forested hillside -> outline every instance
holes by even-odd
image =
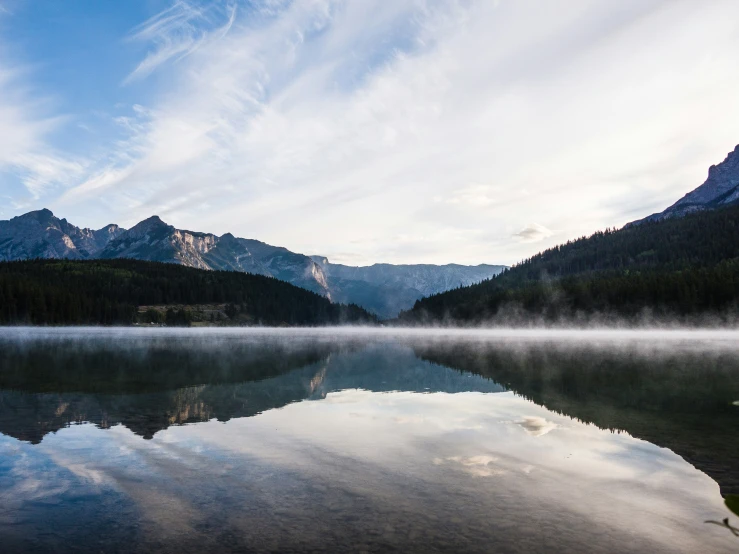
[[[476,283],[499,273],[504,267],[482,264],[477,266],[416,264],[410,265],[376,264],[362,268],[331,263],[323,256],[308,256],[252,239],[236,237],[230,233],[220,235],[174,228],[156,216],[149,217],[127,230],[112,223],[98,230],[78,227],[55,216],[49,209],[40,209],[6,220],[0,220],[0,261],[15,261],[41,258],[58,260],[131,259],[172,263],[202,269],[233,271],[270,276],[322,295],[336,302],[359,305],[384,319],[395,318],[401,310],[410,308],[416,300],[430,294],[447,290],[455,286]]]
[[[739,206],[696,213],[683,217],[647,223],[618,230],[608,230],[549,249],[482,283],[431,296],[417,302],[412,310],[401,314],[400,321],[407,323],[478,323],[511,320],[522,322],[536,318],[550,320],[587,318],[595,314],[632,319],[650,315],[687,321],[713,315],[731,318],[736,313],[739,296]]]
[[[356,305],[333,304],[324,297],[270,277],[227,271],[207,271],[170,264],[122,259],[105,261],[36,260],[0,263],[0,324],[69,325],[97,324],[106,325],[125,325],[152,320],[169,324],[188,325],[192,319],[192,310],[187,306],[200,305],[224,305],[225,316],[240,324],[291,325],[314,325],[375,322],[375,317]],[[152,307],[142,315],[139,306]],[[165,311],[154,307],[178,306]]]

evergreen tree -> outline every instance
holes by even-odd
[[[269,325],[321,325],[345,323],[375,323],[377,318],[356,305],[333,304],[322,296],[270,277],[227,271],[208,271],[171,264],[124,259],[79,261],[59,260],[31,260],[0,263],[0,324],[65,325],[99,324],[104,325],[127,325],[136,322],[139,306],[170,306],[166,313],[150,308],[141,315],[143,323],[160,323],[165,321],[167,325],[189,325],[193,318],[190,306],[197,304],[227,304],[229,313]]]
[[[684,217],[596,232],[591,236],[550,248],[482,283],[438,294],[417,301],[412,309],[399,315],[400,321],[406,323],[432,323],[473,324],[502,322],[523,323],[534,321],[577,320],[598,314],[634,320],[644,317],[648,312],[655,316],[675,318],[681,321],[705,323],[712,314],[733,320],[739,303],[739,206],[696,213]]]

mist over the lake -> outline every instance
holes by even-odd
[[[739,455],[733,437],[739,415],[737,332],[709,330],[551,330],[367,329],[342,327],[317,329],[65,329],[15,328],[0,338],[0,426],[5,510],[0,529],[12,547],[20,550],[72,540],[83,551],[113,546],[122,536],[138,536],[129,548],[136,551],[197,546],[206,551],[260,544],[259,549],[347,549],[363,543],[371,550],[400,544],[409,551],[457,551],[462,540],[470,551],[485,551],[489,539],[512,551],[534,551],[548,544],[519,521],[570,531],[547,536],[571,551],[611,550],[625,546],[633,550],[722,552],[734,544],[729,535],[702,522],[722,517],[722,495],[739,493]],[[29,489],[24,483],[43,466],[46,484]],[[199,475],[186,487],[170,476]],[[66,517],[83,517],[86,527],[74,527]],[[101,544],[90,529],[108,528]],[[608,539],[597,530],[608,522]],[[207,531],[219,521],[216,536]]]

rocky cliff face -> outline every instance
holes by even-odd
[[[181,230],[165,223],[158,216],[152,216],[108,243],[98,256],[104,259],[127,258],[180,264],[201,269],[238,271],[271,276],[318,293],[330,298],[330,291],[326,285],[326,280],[321,269],[309,257],[291,252],[284,248],[271,246],[255,240],[237,238],[228,233],[220,237],[213,234]]]
[[[203,259],[203,255],[214,247],[218,239],[215,235],[179,230],[165,223],[157,216],[152,216],[110,241],[100,253],[99,257],[104,259],[121,258],[132,258],[136,259],[180,264],[201,269],[214,269]]]
[[[70,259],[84,259],[95,258],[109,242],[125,231],[116,225],[109,225],[99,230],[83,229],[70,224],[66,219],[58,219],[47,208],[25,214],[6,221],[0,221],[0,261],[37,258]]]
[[[492,277],[505,267],[492,265],[464,266],[452,264],[443,266],[377,264],[367,267],[353,267],[330,263],[325,257],[310,257],[252,239],[238,238],[229,233],[220,236],[178,229],[153,216],[126,230],[112,224],[98,230],[82,229],[57,218],[48,210],[39,210],[0,223],[0,261],[36,258],[100,259],[129,258],[179,264],[202,269],[239,271],[270,276],[318,293],[336,302],[355,303],[385,318],[395,317],[402,310],[411,308],[417,299],[463,285],[468,285]]]
[[[739,203],[739,144],[735,149],[727,155],[726,159],[722,163],[710,166],[707,180],[701,185],[662,212],[651,215],[644,219],[632,223],[636,224],[648,221],[657,221],[674,217],[680,217],[696,211],[708,210]]]

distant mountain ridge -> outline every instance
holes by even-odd
[[[397,306],[413,306],[416,301],[424,297],[448,290],[481,282],[500,273],[507,266],[482,264],[475,266],[467,266],[455,264],[447,264],[442,266],[427,264],[411,264],[397,265],[380,263],[369,266],[351,266],[330,263],[327,258],[320,256],[311,256],[326,276],[332,292],[332,298],[336,301],[344,303],[352,302],[363,306],[369,303],[374,306],[374,311],[383,317],[390,318],[398,315]]]
[[[395,317],[400,311],[411,307],[415,301],[425,296],[488,279],[501,272],[506,267],[501,265],[466,266],[451,264],[446,266],[377,264],[367,267],[354,267],[329,263],[325,257],[304,255],[252,239],[238,238],[229,233],[219,235],[178,229],[153,215],[127,230],[112,224],[97,230],[79,228],[56,216],[46,208],[0,222],[0,261],[40,258],[53,259],[113,259],[128,258],[178,264],[207,270],[229,270],[271,276],[325,296],[334,302],[355,303],[385,318]]]
[[[739,204],[739,144],[727,156],[722,163],[710,166],[707,178],[705,182],[672,205],[661,212],[653,214],[643,219],[630,223],[632,225],[650,221],[658,221],[675,217],[682,217],[692,212],[716,209],[727,206]]]
[[[396,264],[379,263],[368,266],[351,266],[330,263],[327,258],[312,255],[312,259],[322,267],[329,277],[339,279],[364,281],[378,285],[394,285],[414,288],[425,297],[440,290],[447,290],[460,286],[464,286],[485,280],[491,275],[499,272],[506,266],[483,264],[472,266],[467,266],[456,264],[448,264],[441,266],[429,264]]]

